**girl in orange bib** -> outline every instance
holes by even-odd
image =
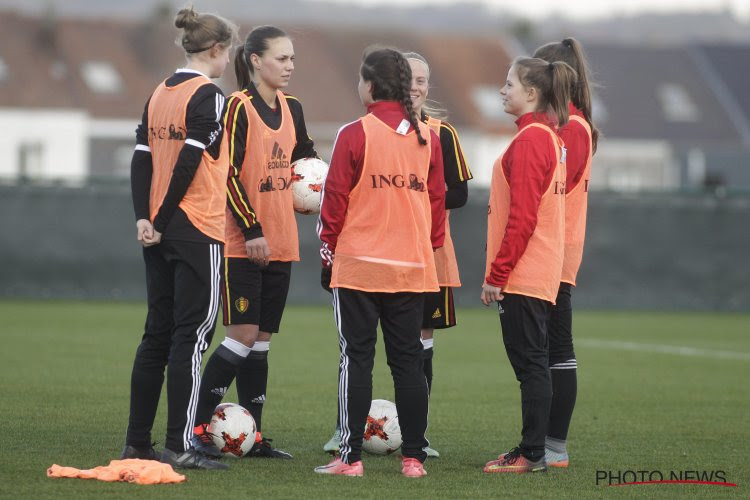
[[[549,344],[549,361],[553,392],[548,430],[545,445],[547,465],[555,467],[567,467],[569,462],[566,444],[568,431],[577,395],[577,365],[572,336],[572,313],[571,292],[576,283],[576,277],[582,259],[585,235],[588,191],[592,157],[597,145],[598,131],[593,124],[588,65],[582,47],[578,41],[572,38],[567,38],[561,42],[549,43],[537,49],[534,56],[550,62],[563,61],[576,70],[578,77],[577,83],[571,88],[571,101],[569,105],[569,122],[561,128],[559,133],[565,144],[567,155],[567,173],[565,203],[565,247],[561,280],[555,303],[552,309],[548,330]]]
[[[340,337],[339,418],[342,429],[340,456],[329,464],[315,469],[317,473],[359,476],[363,474],[361,455],[363,433],[372,396],[372,373],[378,322],[382,328],[388,361],[394,381],[395,397],[403,439],[402,450],[402,473],[410,478],[424,476],[428,395],[423,369],[420,336],[424,292],[437,292],[439,288],[432,250],[442,246],[444,238],[445,188],[439,139],[413,112],[410,96],[411,69],[401,53],[392,49],[366,50],[360,70],[359,95],[368,110],[367,115],[343,127],[338,133],[324,190],[319,226],[324,265],[332,266],[330,284],[333,291],[334,314]]]
[[[210,344],[220,301],[219,290],[225,232],[225,189],[228,166],[226,144],[222,141],[224,94],[210,79],[220,77],[229,61],[228,52],[236,37],[236,26],[217,16],[197,13],[190,8],[178,12],[175,24],[184,31],[180,41],[187,55],[187,65],[161,83],[150,98],[137,131],[137,142],[131,166],[132,195],[137,222],[137,237],[144,247],[148,302],[148,313],[144,333],[136,354],[132,372],[130,415],[123,458],[157,458],[152,447],[151,432],[167,367],[168,375],[167,392],[168,402],[167,435],[161,460],[175,467],[209,469],[228,468],[224,464],[206,459],[190,446],[198,396],[202,355]]]
[[[551,307],[555,300],[562,270],[564,234],[565,152],[562,141],[555,132],[556,126],[567,123],[570,89],[576,78],[575,72],[563,62],[549,63],[540,59],[518,58],[510,68],[506,82],[501,91],[505,111],[517,117],[518,132],[494,166],[489,203],[485,284],[482,288],[481,299],[485,306],[497,301],[506,352],[520,384],[523,422],[521,444],[485,465],[484,472],[533,472],[546,470],[544,445],[552,394],[548,363],[547,322]]]
[[[236,376],[239,404],[251,412],[256,422],[258,433],[257,442],[247,455],[255,457],[291,459],[293,455],[272,447],[269,440],[262,436],[262,412],[266,398],[268,374],[268,356],[272,334],[278,332],[289,288],[292,262],[299,261],[299,244],[291,191],[292,163],[298,159],[318,156],[307,133],[301,104],[295,97],[283,93],[294,70],[294,48],[291,40],[282,29],[272,26],[261,26],[253,29],[235,56],[235,71],[239,88],[228,100],[225,117],[230,163],[227,191],[225,271],[222,282],[222,297],[226,337],[207,362],[201,388],[193,443],[200,451],[211,456],[221,456],[206,430],[212,412]]]

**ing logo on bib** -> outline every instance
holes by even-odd
[[[379,175],[371,174],[371,187],[375,189],[388,188],[405,188],[420,192],[424,192],[426,191],[424,179],[420,179],[416,174],[408,174],[408,181],[404,175],[398,174],[393,175],[389,174],[377,174]]]

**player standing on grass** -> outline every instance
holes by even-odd
[[[409,478],[426,475],[422,464],[427,456],[423,449],[429,445],[424,435],[427,426],[428,392],[424,375],[420,330],[425,292],[439,291],[433,251],[444,243],[445,187],[439,138],[414,113],[410,96],[411,68],[401,53],[393,49],[377,48],[366,50],[360,69],[359,96],[369,112],[365,116],[343,127],[337,136],[325,185],[319,225],[325,276],[330,271],[335,318],[340,337],[339,414],[342,430],[340,456],[327,465],[315,468],[317,473],[362,476],[361,448],[366,420],[372,397],[372,375],[378,321],[382,328],[388,361],[394,381],[395,397],[403,439],[402,473]]]
[[[221,77],[229,61],[228,54],[236,35],[236,27],[218,16],[198,13],[188,7],[178,13],[174,24],[183,30],[180,42],[187,55],[187,65],[161,83],[149,99],[136,134],[137,142],[131,166],[132,195],[137,223],[137,238],[142,244],[146,271],[148,310],[144,334],[137,350],[132,371],[130,413],[123,458],[157,459],[151,443],[151,432],[167,367],[168,420],[166,441],[161,461],[179,468],[222,469],[228,466],[205,458],[190,446],[197,401],[202,356],[212,340],[219,303],[219,292],[225,225],[225,188],[227,172],[227,151],[222,139],[222,118],[225,100],[223,93],[210,79]]]
[[[500,91],[505,111],[517,117],[518,132],[494,166],[489,203],[485,284],[482,288],[481,299],[484,304],[498,303],[504,346],[521,388],[522,424],[522,439],[520,445],[485,465],[484,473],[545,471],[545,439],[549,418],[552,389],[549,370],[548,331],[548,316],[557,296],[563,263],[565,199],[565,148],[554,128],[567,123],[570,91],[576,80],[575,70],[563,62],[550,63],[536,58],[517,58],[510,68],[505,85]]]
[[[235,56],[235,72],[240,90],[233,93],[228,101],[225,122],[230,161],[228,189],[225,273],[222,282],[223,310],[227,336],[208,361],[201,388],[193,443],[200,452],[216,458],[222,454],[213,444],[206,428],[213,411],[236,376],[239,403],[252,413],[260,433],[268,378],[268,355],[272,333],[278,332],[288,293],[292,261],[299,261],[298,234],[290,187],[292,174],[291,163],[301,158],[317,157],[312,140],[308,137],[301,104],[295,97],[281,92],[287,86],[294,69],[294,50],[292,42],[285,32],[273,25],[254,28]],[[268,439],[260,437],[248,456],[292,459],[292,454],[272,448]]]
[[[567,172],[565,206],[565,249],[561,281],[549,323],[549,361],[553,391],[549,424],[545,445],[547,466],[567,467],[569,463],[566,441],[577,393],[577,365],[572,336],[572,311],[571,294],[582,259],[585,236],[588,190],[592,157],[597,147],[598,131],[593,124],[588,65],[581,44],[573,38],[567,38],[560,42],[549,43],[537,49],[534,56],[550,62],[563,61],[577,71],[578,79],[571,89],[571,101],[569,105],[570,120],[559,132],[567,151]]]
[[[432,364],[433,356],[433,337],[434,329],[446,329],[456,325],[456,321],[452,287],[460,287],[459,273],[448,222],[450,210],[460,208],[465,205],[468,197],[468,180],[472,179],[472,175],[465,161],[457,133],[448,122],[439,118],[443,111],[426,104],[429,90],[430,67],[422,55],[412,52],[407,52],[403,54],[409,63],[412,73],[410,96],[415,114],[436,133],[440,140],[443,159],[446,188],[446,214],[445,241],[443,247],[437,249],[434,255],[440,291],[435,293],[426,293],[421,334],[424,363],[423,367],[428,387],[428,393],[431,393],[433,374]],[[336,429],[330,440],[323,447],[324,451],[333,452],[338,451],[341,439],[341,430],[338,421]],[[429,446],[426,450],[428,457],[439,458],[439,453]]]

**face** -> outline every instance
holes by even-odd
[[[429,89],[429,69],[426,63],[417,59],[408,59],[411,68],[412,74],[410,97],[411,97],[412,105],[417,114],[420,115],[422,108],[425,103]]]
[[[208,77],[213,78],[218,78],[222,76],[229,62],[229,56],[231,48],[231,45],[223,46],[218,44],[210,49],[211,73]]]
[[[536,94],[535,89],[528,89],[523,86],[520,81],[515,66],[512,66],[508,73],[505,85],[501,88],[500,92],[505,112],[518,117],[528,112],[534,111],[536,107]]]
[[[274,38],[268,41],[268,48],[261,57],[256,54],[251,54],[251,63],[254,69],[254,76],[257,81],[273,89],[280,89],[288,86],[294,67],[294,52],[293,45],[290,39],[286,37]]]
[[[368,106],[374,102],[372,96],[372,83],[364,80],[360,73],[359,77],[358,88],[358,93],[361,101],[364,106]]]

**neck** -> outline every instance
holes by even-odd
[[[277,89],[272,88],[265,84],[262,80],[258,81],[254,81],[255,86],[259,94],[265,103],[271,108],[275,108],[276,99],[276,95]]]
[[[196,59],[188,60],[188,64],[184,68],[198,71],[210,77],[211,77],[210,65],[202,60]]]
[[[415,113],[418,120],[421,120],[423,112],[422,113],[422,108],[421,106],[418,108],[413,108],[413,110]]]

